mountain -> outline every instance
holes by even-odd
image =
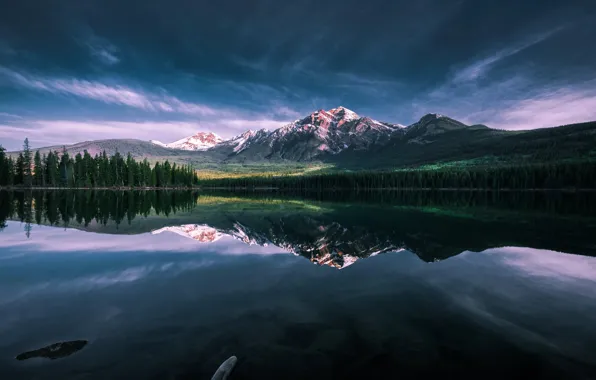
[[[199,132],[192,136],[181,139],[171,143],[165,144],[161,142],[154,140],[150,140],[150,142],[156,145],[161,146],[166,148],[183,150],[196,151],[203,151],[213,147],[220,143],[224,141],[221,137],[212,132]]]
[[[221,142],[206,150],[205,155],[222,164],[266,162],[272,164],[283,162],[301,162],[320,161],[333,164],[336,168],[357,169],[375,169],[469,160],[494,164],[523,160],[540,162],[546,159],[573,159],[596,156],[596,122],[533,130],[515,131],[496,130],[481,124],[469,125],[444,115],[433,113],[425,115],[418,121],[408,126],[378,121],[369,117],[363,117],[342,106],[328,110],[320,110],[270,132],[264,129],[256,131],[250,130],[231,139]]]
[[[154,144],[150,142],[134,139],[108,139],[102,140],[87,141],[65,146],[59,145],[45,147],[39,149],[41,154],[46,154],[50,151],[56,151],[60,153],[65,149],[71,155],[82,154],[86,150],[93,156],[100,154],[105,150],[108,155],[112,155],[118,152],[125,155],[130,152],[134,157],[173,156],[179,155],[180,152],[166,147]]]
[[[232,152],[226,151],[229,161],[244,161],[249,158],[273,160],[307,161],[330,155],[336,155],[347,149],[366,150],[375,145],[387,143],[395,135],[402,135],[404,131],[401,125],[382,122],[366,117],[361,117],[354,112],[344,107],[338,107],[327,111],[319,110],[301,119],[295,121],[269,133],[263,130],[244,136],[241,148],[237,148]],[[217,152],[233,143],[216,145],[212,150]]]
[[[259,144],[265,143],[270,135],[270,132],[265,129],[255,131],[249,130],[228,140],[222,142],[210,150],[216,152],[228,157],[237,155],[249,148],[253,148]]]
[[[514,131],[496,130],[480,124],[469,125],[440,114],[428,114],[409,126],[385,122],[361,116],[343,106],[327,110],[319,110],[272,131],[264,130],[248,130],[226,141],[212,132],[200,132],[192,136],[167,144],[157,141],[125,140],[107,140],[91,141],[65,146],[70,155],[88,150],[92,156],[104,150],[109,154],[130,152],[134,157],[166,160],[193,164],[198,169],[222,170],[229,164],[241,170],[254,164],[262,170],[263,166],[306,165],[311,162],[326,163],[340,169],[385,169],[464,161],[468,164],[497,164],[515,162],[542,162],[546,160],[583,159],[593,159],[596,155],[596,122],[592,122],[534,130]],[[62,151],[61,145],[40,149],[41,154],[51,150]]]
[[[395,134],[403,134],[402,125],[381,122],[367,117],[362,117],[347,108],[341,106],[327,111],[322,109],[271,132],[264,129],[256,131],[250,130],[225,141],[214,134],[201,132],[196,135],[168,144],[155,141],[150,142],[163,147],[185,150],[212,150],[230,159],[243,161],[247,158],[274,159],[282,159],[296,161],[307,161],[326,154],[337,154],[346,149],[364,150],[369,148],[373,145],[386,143]]]

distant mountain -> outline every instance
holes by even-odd
[[[165,144],[161,142],[154,140],[150,140],[150,142],[156,145],[161,146],[166,148],[183,150],[196,151],[203,151],[213,147],[220,143],[224,141],[221,137],[212,132],[199,132],[192,136],[184,138],[174,142]]]
[[[106,140],[101,140],[87,141],[65,146],[58,145],[41,148],[39,150],[41,154],[46,154],[50,151],[56,151],[60,153],[65,149],[71,155],[81,154],[86,150],[93,156],[100,154],[105,150],[108,155],[112,155],[118,152],[125,155],[130,152],[135,157],[170,156],[180,154],[175,150],[168,148],[145,141],[134,139],[108,139]]]
[[[409,126],[379,121],[368,117],[363,117],[343,106],[328,110],[320,110],[272,131],[264,130],[249,130],[230,139],[225,140],[211,132],[200,132],[192,136],[167,144],[158,141],[124,140],[105,140],[85,142],[66,146],[67,151],[71,154],[81,153],[85,150],[94,155],[104,150],[109,154],[130,152],[134,157],[143,158],[167,159],[192,164],[196,167],[216,169],[225,164],[253,164],[284,165],[297,162],[307,163],[314,161],[332,164],[337,168],[352,169],[382,169],[469,160],[473,163],[525,162],[563,159],[596,158],[596,122],[533,130],[517,131],[496,130],[480,124],[469,125],[440,114],[428,114]],[[62,151],[61,145],[40,149],[42,153],[52,150]]]

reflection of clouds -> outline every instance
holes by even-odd
[[[483,252],[495,255],[500,259],[503,264],[522,271],[527,274],[535,276],[554,278],[558,280],[587,280],[592,282],[596,282],[596,258],[557,252],[553,251],[519,247],[503,247],[505,248],[490,249]]]
[[[174,277],[184,272],[210,266],[214,263],[212,260],[204,260],[200,261],[172,262],[132,267],[117,271],[109,271],[102,273],[68,279],[58,279],[30,285],[25,288],[9,294],[0,295],[0,305],[5,305],[16,301],[25,297],[36,296],[48,293],[78,293],[106,288],[111,286],[128,284],[143,280],[152,276],[164,275]]]
[[[97,253],[122,252],[171,252],[232,254],[236,255],[249,254],[267,254],[286,253],[281,249],[274,246],[263,247],[258,245],[249,246],[231,237],[224,237],[208,245],[198,245],[195,240],[189,239],[173,234],[152,235],[148,233],[135,235],[116,235],[85,232],[74,229],[66,229],[59,227],[35,226],[30,238],[26,239],[23,229],[23,224],[16,222],[8,222],[7,228],[0,233],[0,251],[8,249],[21,251],[18,253],[0,254],[0,261],[23,256],[34,253],[65,252]]]
[[[429,267],[431,275],[427,277],[429,282],[451,302],[459,312],[463,321],[469,318],[518,347],[537,352],[548,352],[559,358],[567,357],[593,364],[594,360],[590,346],[596,333],[592,321],[596,308],[594,286],[596,279],[596,258],[575,255],[553,251],[520,247],[491,248],[481,252],[467,251],[458,256]]]

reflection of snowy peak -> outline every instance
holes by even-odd
[[[269,240],[265,237],[255,233],[251,231],[248,228],[237,222],[234,225],[234,229],[229,231],[230,236],[245,243],[245,244],[252,245],[268,246]]]
[[[264,237],[251,233],[251,235],[246,233],[246,227],[236,222],[233,229],[222,231],[206,225],[191,224],[176,226],[165,227],[151,232],[154,235],[166,232],[170,232],[204,243],[211,243],[217,241],[225,236],[229,236],[246,244],[251,245],[255,245],[268,246],[268,240]]]
[[[204,225],[188,224],[186,225],[167,227],[152,231],[151,234],[155,235],[164,232],[172,232],[177,234],[203,243],[207,242],[208,243],[215,242],[225,235],[215,229],[211,227]]]
[[[193,224],[171,227],[167,227],[151,232],[157,234],[167,231],[201,242],[214,242],[225,236],[229,236],[248,245],[255,245],[266,246],[272,244],[288,252],[307,258],[315,264],[330,266],[341,269],[351,265],[359,259],[371,257],[381,253],[399,251],[403,250],[403,246],[398,245],[365,231],[350,230],[337,223],[323,225],[312,219],[303,218],[300,231],[285,228],[284,222],[280,220],[269,227],[258,231],[236,221],[224,228]],[[289,222],[288,226],[296,225]]]

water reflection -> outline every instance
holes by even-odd
[[[596,214],[585,213],[593,208],[594,194],[568,194],[549,196],[542,193],[513,193],[509,195],[520,204],[500,194],[500,201],[490,202],[496,195],[488,193],[413,193],[397,193],[392,201],[383,198],[376,202],[331,202],[301,198],[241,197],[234,194],[218,195],[201,195],[195,192],[140,191],[126,192],[101,191],[2,193],[0,211],[4,218],[23,221],[26,236],[31,237],[33,216],[37,224],[67,227],[113,235],[137,235],[145,233],[183,236],[199,243],[214,243],[227,236],[249,245],[274,246],[307,258],[315,263],[343,269],[360,259],[388,252],[408,250],[428,262],[443,260],[468,250],[481,251],[495,247],[518,246],[545,249],[594,256],[596,252],[592,237],[596,231]],[[100,247],[109,249],[110,241],[101,241]],[[114,242],[114,248],[122,247],[121,243]]]
[[[341,202],[313,198],[251,197],[189,193],[52,193],[2,195],[0,199],[5,228],[0,235],[0,374],[7,379],[85,378],[90,379],[209,379],[224,360],[235,354],[239,361],[231,379],[313,379],[414,378],[442,375],[499,378],[593,378],[596,373],[596,327],[592,321],[596,311],[596,264],[594,240],[596,230],[589,195],[574,199],[537,195],[524,205],[504,197],[494,202],[479,195],[409,195],[375,201],[352,199]],[[53,361],[16,361],[17,354],[80,338],[90,342],[76,354]],[[104,197],[111,197],[107,206],[101,206]]]

